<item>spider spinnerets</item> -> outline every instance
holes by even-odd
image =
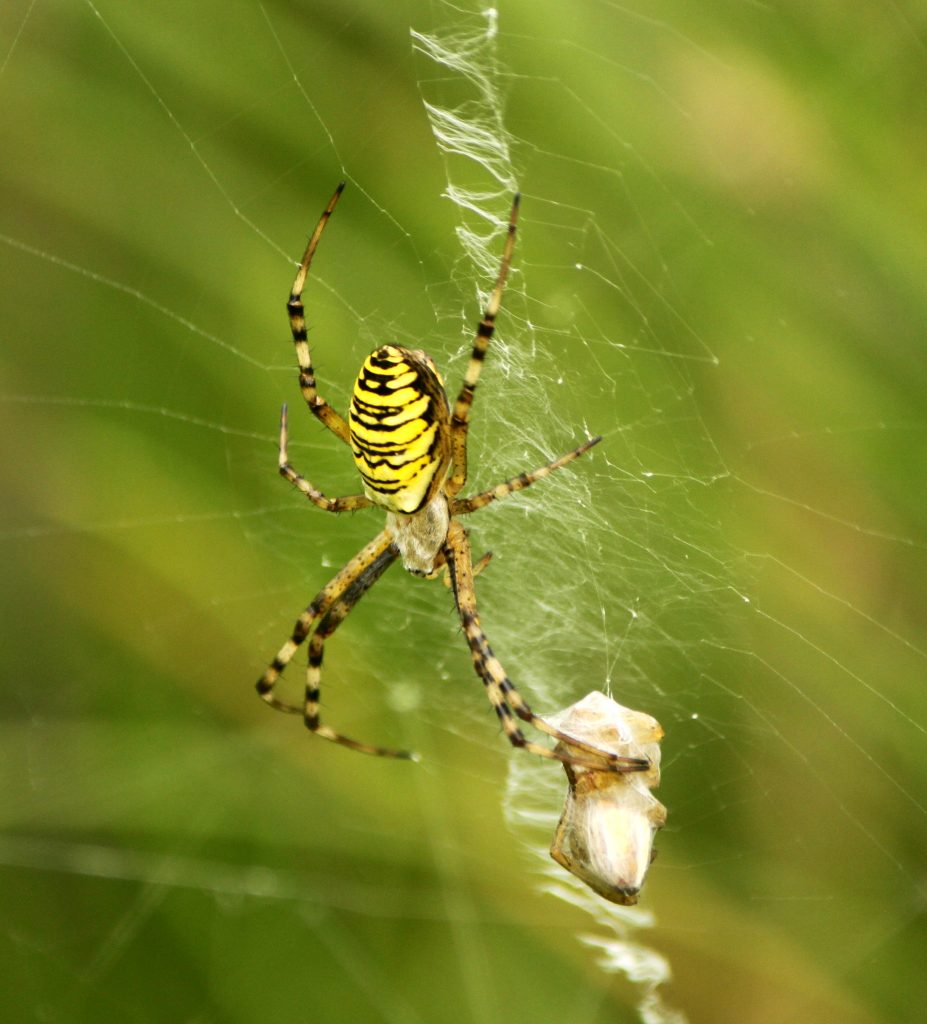
[[[287,305],[299,369],[300,389],[311,412],[342,441],[350,446],[363,483],[363,494],[329,499],[290,465],[288,457],[287,407],[281,411],[278,471],[319,508],[337,513],[376,505],[386,511],[386,527],[332,578],[299,616],[291,634],[257,683],[258,694],[276,710],[302,715],[307,728],[316,735],[358,751],[374,755],[410,759],[414,754],[355,741],[323,724],[320,717],[320,678],[325,642],[374,583],[398,557],[409,572],[431,580],[446,570],[475,670],[510,742],[540,756],[586,768],[624,772],[648,770],[647,759],[620,756],[565,734],[533,713],[495,656],[481,627],[473,580],[489,560],[487,555],[474,565],[468,535],[459,518],[526,487],[576,459],[602,438],[592,437],[549,464],[466,498],[457,497],[467,479],[467,432],[472,401],[500,307],[514,247],[519,197],[514,198],[498,277],[477,331],[462,387],[452,408],[433,360],[425,352],[386,344],[367,356],[355,383],[347,422],[318,394],[307,338],[302,293],[319,239],[345,185],[341,183],[328,203],[306,247]],[[278,698],[274,687],[297,650],[308,640],[308,667],[304,701],[298,705]],[[561,742],[556,750],[525,738],[518,719]]]

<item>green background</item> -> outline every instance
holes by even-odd
[[[446,590],[390,573],[330,646],[325,714],[352,736],[418,748],[422,764],[383,763],[330,748],[259,705],[251,686],[314,591],[377,529],[377,516],[325,517],[275,479],[274,424],[281,401],[290,402],[294,461],[328,494],[357,490],[349,457],[300,407],[284,310],[294,257],[337,180],[349,182],[306,297],[323,393],[341,407],[363,355],[383,340],[426,346],[456,382],[487,279],[464,260],[444,189],[467,169],[440,156],[422,102],[465,103],[473,90],[414,51],[408,31],[478,32],[485,20],[439,4],[12,2],[0,11],[0,343],[2,347],[3,617],[0,983],[5,1019],[64,1021],[634,1021],[638,990],[576,939],[597,929],[587,913],[544,892],[524,831],[504,810],[510,755],[474,679]],[[927,693],[925,689],[927,324],[927,8],[913,3],[517,3],[499,5],[498,82],[524,209],[512,288],[475,412],[475,482],[483,487],[572,446],[587,424],[607,440],[566,478],[482,516],[477,544],[497,555],[479,586],[486,628],[505,665],[536,699],[568,702],[610,681],[618,700],[654,714],[665,726],[663,800],[671,815],[641,904],[656,920],[635,938],[668,959],[675,977],[664,998],[695,1022],[916,1022],[927,999]],[[559,772],[531,766],[539,790]]]

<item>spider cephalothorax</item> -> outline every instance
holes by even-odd
[[[287,452],[287,409],[282,410],[278,464],[280,473],[321,509],[337,513],[376,505],[386,511],[386,527],[317,594],[297,620],[293,632],[257,683],[258,694],[276,710],[300,714],[312,733],[361,752],[408,759],[412,754],[357,742],[320,723],[320,678],[325,642],[364,594],[398,557],[412,574],[431,578],[446,570],[475,669],[510,742],[541,756],[584,767],[627,772],[647,769],[647,760],[622,757],[568,737],[533,713],[497,660],[480,625],[473,580],[487,558],[473,565],[468,534],[458,518],[528,486],[574,460],[601,439],[593,437],[549,464],[466,498],[457,497],[467,478],[467,434],[470,408],[501,303],[514,245],[519,198],[514,199],[498,278],[476,334],[470,361],[457,399],[451,407],[435,364],[425,352],[385,344],[367,357],[356,380],[347,421],[318,394],[306,333],[302,292],[319,239],[344,187],[343,182],[334,193],[307,245],[287,304],[303,396],[313,414],[352,450],[363,484],[364,494],[328,499],[290,465]],[[309,650],[305,701],[298,705],[278,699],[274,691],[281,673],[307,638]],[[526,740],[516,718],[573,747],[569,752]]]

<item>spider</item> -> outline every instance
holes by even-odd
[[[311,412],[340,440],[350,446],[365,493],[330,499],[289,464],[286,404],[281,409],[278,472],[318,507],[333,514],[376,506],[386,511],[386,527],[332,578],[299,616],[291,634],[257,683],[258,694],[275,710],[302,715],[307,728],[316,735],[359,752],[393,758],[414,759],[412,752],[375,746],[349,738],[320,722],[320,677],[325,643],[361,598],[398,557],[410,573],[430,580],[446,572],[476,671],[510,743],[540,756],[583,767],[622,772],[648,770],[647,760],[619,756],[568,736],[535,715],[497,660],[482,629],[474,589],[474,576],[488,563],[487,555],[474,566],[468,534],[459,518],[522,489],[572,462],[602,439],[594,436],[546,465],[466,498],[458,496],[467,478],[467,437],[471,404],[499,311],[514,247],[519,197],[514,198],[498,277],[478,328],[463,384],[452,408],[435,364],[425,352],[386,344],[367,356],[355,383],[347,421],[318,394],[307,336],[302,293],[319,240],[345,186],[339,183],[305,248],[287,304],[302,394]],[[275,696],[275,684],[301,645],[308,640],[308,666],[304,703],[294,705]],[[516,718],[572,747],[554,750],[526,738]]]

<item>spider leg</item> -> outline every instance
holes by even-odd
[[[622,757],[566,735],[535,715],[506,674],[501,664],[495,656],[481,627],[476,603],[470,546],[466,531],[460,523],[451,519],[445,551],[459,615],[470,648],[475,670],[483,681],[489,699],[510,742],[540,756],[585,768],[623,772],[647,770],[650,766],[646,759]],[[527,741],[512,714],[541,731],[587,753],[590,757],[578,757]]]
[[[356,741],[321,724],[319,711],[320,703],[320,681],[325,642],[344,620],[360,599],[396,559],[398,553],[394,547],[388,547],[357,576],[340,598],[331,605],[312,634],[309,643],[306,692],[304,710],[305,724],[310,731],[323,738],[365,754],[411,760],[416,759],[416,755],[409,751],[390,749]]]
[[[487,567],[492,557],[492,551],[484,553],[484,554],[473,566],[473,574],[474,578],[480,575],[483,570]]]
[[[497,279],[482,319],[478,326],[470,359],[462,386],[454,405],[451,422],[452,444],[452,470],[444,488],[449,498],[455,496],[465,483],[467,475],[467,437],[470,409],[484,359],[495,328],[495,320],[500,307],[513,252],[520,196],[516,194],[513,200],[503,254]]]
[[[372,506],[371,500],[365,495],[357,495],[335,498],[326,497],[289,464],[287,449],[288,438],[287,425],[287,407],[284,402],[281,413],[278,464],[280,474],[290,482],[318,507],[330,512],[352,511]]]
[[[282,712],[305,714],[305,707],[286,703],[275,696],[274,689],[280,676],[298,649],[306,640],[315,622],[325,615],[355,582],[392,547],[392,536],[388,530],[383,530],[337,573],[323,589],[316,595],[296,621],[291,636],[282,647],[256,684],[257,693],[272,707]]]
[[[434,580],[442,577],[446,583],[447,575],[447,563],[444,551],[442,550],[436,554],[434,561],[432,571],[423,575],[422,578],[426,580]]]
[[[434,568],[432,572],[425,575],[423,578],[429,580],[440,578],[446,587],[451,588],[451,581],[447,565],[447,560],[443,550],[436,556]],[[478,561],[473,564],[473,577],[476,578],[488,565],[492,558],[492,551],[485,553]]]
[[[313,257],[323,231],[339,199],[345,184],[341,182],[323,212],[306,248],[292,287],[287,306],[299,370],[299,383],[304,398],[311,412],[329,429],[345,443],[350,443],[348,423],[316,392],[316,382],[308,343],[304,309],[302,301],[302,293]]]
[[[495,487],[467,498],[451,500],[451,515],[467,514],[484,507],[494,501],[508,496],[527,487],[573,461],[601,440],[601,435],[585,441],[570,452],[547,464],[533,471],[520,474]]]

